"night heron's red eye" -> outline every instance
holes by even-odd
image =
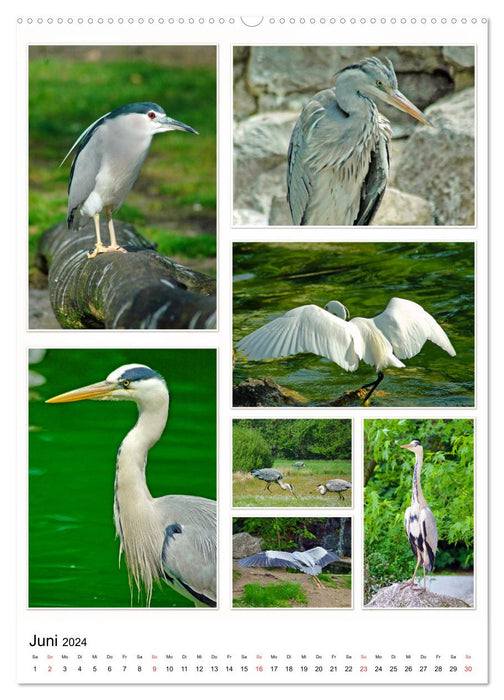
[[[149,111],[147,115],[150,119],[154,119],[155,117],[155,112],[153,111]]]

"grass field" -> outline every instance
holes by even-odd
[[[265,482],[251,476],[251,474],[238,471],[233,473],[233,505],[237,507],[314,507],[347,508],[352,506],[352,489],[341,494],[333,493],[328,493],[323,496],[315,489],[318,484],[324,483],[330,479],[339,478],[351,481],[351,460],[326,461],[322,460],[307,460],[304,467],[292,467],[292,461],[284,460],[276,460],[272,467],[282,472],[285,482],[291,483],[296,493],[296,498],[287,490],[283,490],[276,483],[272,483],[268,492]]]

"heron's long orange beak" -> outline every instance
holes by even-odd
[[[412,448],[413,447],[409,444],[407,445],[400,445],[401,448],[408,449],[408,450],[413,451]]]
[[[110,395],[114,387],[112,384],[103,381],[74,390],[58,395],[47,400],[46,403],[56,403],[73,402],[88,399],[99,399]]]
[[[407,113],[422,123],[423,123],[432,127],[433,125],[423,113],[398,90],[395,90],[391,88],[387,88],[383,95],[383,100],[402,111]]]

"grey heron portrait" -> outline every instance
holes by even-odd
[[[68,209],[67,218],[68,228],[79,229],[89,218],[94,220],[96,239],[94,250],[87,256],[91,258],[102,252],[126,252],[117,242],[111,213],[119,209],[138,177],[154,135],[173,130],[198,133],[191,127],[166,115],[162,107],[152,102],[137,102],[123,106],[109,112],[94,122],[81,134],[63,160],[62,165],[73,150],[79,146],[71,167],[68,189]],[[99,216],[104,209],[107,218],[111,245],[104,245],[101,238]]]
[[[348,490],[352,488],[352,484],[346,480],[340,479],[332,479],[322,484],[317,485],[316,490],[318,490],[321,495],[324,495],[329,492],[333,493],[337,493],[342,501],[344,497],[342,494]]]
[[[242,567],[285,568],[294,568],[312,576],[318,588],[325,588],[317,577],[328,564],[341,561],[340,557],[333,552],[322,547],[319,546],[305,551],[296,551],[291,553],[273,550],[266,550],[242,559],[238,560],[237,564]]]
[[[389,121],[379,113],[374,100],[380,100],[410,115],[421,123],[432,126],[426,116],[398,90],[397,78],[391,61],[382,62],[374,56],[346,67],[337,73],[334,87],[319,92],[306,104],[293,130],[288,150],[287,185],[287,197],[294,225],[322,226],[369,225],[382,201],[389,176],[389,145],[391,130]]]
[[[423,569],[423,580],[424,584],[423,591],[426,591],[426,571],[433,571],[436,555],[438,538],[436,521],[427,503],[422,491],[420,476],[423,462],[423,448],[420,442],[415,439],[408,444],[400,446],[414,453],[415,457],[412,486],[411,506],[406,509],[404,516],[404,525],[411,548],[417,560],[412,580],[402,586],[411,586],[416,587],[415,578],[420,564]]]
[[[277,483],[282,490],[288,490],[295,497],[297,497],[293,485],[287,482],[283,482],[283,473],[277,470],[270,468],[265,468],[261,469],[257,469],[251,470],[251,475],[254,477],[266,482],[266,488],[269,492],[272,483]]]
[[[372,318],[350,317],[347,307],[335,300],[328,302],[324,309],[314,304],[297,307],[248,334],[237,343],[237,350],[253,361],[284,357],[300,353],[311,353],[327,358],[349,372],[356,371],[361,360],[377,370],[377,380],[361,387],[368,390],[363,401],[367,402],[384,377],[383,370],[389,367],[404,368],[403,359],[408,359],[418,354],[428,339],[453,357],[456,353],[447,335],[435,319],[416,302],[395,297],[388,302],[384,311]]]
[[[117,455],[114,494],[114,516],[116,533],[120,541],[120,555],[124,554],[128,570],[130,589],[135,584],[139,592],[144,591],[147,607],[150,603],[154,581],[163,581],[196,606],[216,607],[216,501],[201,497],[186,495],[170,495],[154,498],[148,489],[145,472],[149,449],[161,438],[168,418],[169,394],[165,380],[156,372],[143,364],[126,364],[111,372],[104,381],[61,394],[48,400],[50,404],[73,402],[86,399],[112,401],[132,401],[138,407],[138,420],[122,441]]]

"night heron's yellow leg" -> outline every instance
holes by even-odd
[[[108,223],[110,238],[110,250],[126,253],[127,252],[125,249],[118,245],[115,234],[114,226],[113,223],[111,210],[107,209],[106,212]]]
[[[126,253],[127,251],[117,244],[110,210],[106,211],[111,242],[109,246],[104,245],[101,239],[99,218],[99,214],[97,213],[93,216],[95,224],[96,238],[97,239],[95,245],[94,250],[88,254],[88,258],[95,258],[99,253],[118,252]]]

